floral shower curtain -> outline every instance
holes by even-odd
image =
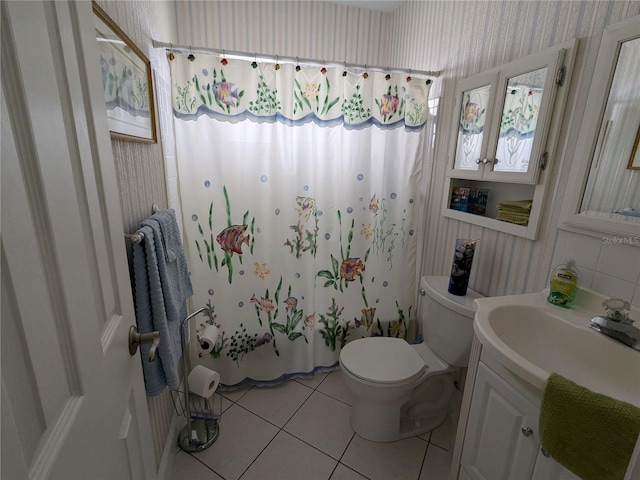
[[[377,72],[350,73],[341,68],[302,67],[290,64],[262,63],[203,55],[169,54],[180,191],[183,211],[186,250],[192,277],[194,307],[208,306],[202,321],[217,324],[220,334],[212,352],[200,354],[198,362],[220,373],[223,386],[232,387],[247,383],[273,383],[336,366],[341,348],[349,340],[374,335],[396,336],[412,341],[415,333],[417,222],[419,192],[430,80]]]

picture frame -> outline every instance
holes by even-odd
[[[150,61],[142,52],[94,0],[92,3],[98,47],[101,77],[111,137],[149,143],[157,143],[154,95]]]
[[[636,134],[632,149],[627,167],[627,169],[636,170],[640,170],[640,126],[639,126]]]

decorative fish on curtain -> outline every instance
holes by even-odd
[[[336,367],[340,348],[352,339],[373,335],[391,335],[412,341],[415,333],[417,207],[430,80],[376,72],[351,73],[337,68],[314,68],[220,59],[210,55],[198,55],[193,61],[177,54],[170,63],[179,176],[187,251],[196,305],[207,305],[206,314],[222,331],[212,352],[201,356],[199,362],[221,373],[223,386],[233,387],[246,383],[276,383],[290,377]]]

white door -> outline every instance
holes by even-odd
[[[149,419],[139,356],[129,356],[127,331],[135,322],[112,153],[100,83],[91,2],[1,2],[2,93],[1,176],[2,210],[1,274],[2,311],[1,323],[2,409],[1,478],[109,479],[156,478],[156,472]]]

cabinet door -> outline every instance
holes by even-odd
[[[467,474],[474,480],[529,479],[533,471],[539,444],[537,432],[538,420],[538,408],[481,362],[478,368],[462,454],[461,462]]]
[[[539,450],[536,461],[532,477],[532,480],[580,480],[580,478],[574,474],[552,458],[541,449]]]
[[[490,127],[489,114],[495,101],[495,94],[498,76],[496,72],[474,76],[460,81],[457,87],[455,110],[458,114],[455,118],[453,129],[456,133],[455,138],[453,165],[450,175],[459,178],[480,179],[483,175],[487,149]]]
[[[502,67],[499,78],[491,126],[492,130],[488,136],[489,145],[487,149],[488,159],[483,178],[494,181],[504,181],[529,184],[536,183],[540,169],[540,162],[544,155],[557,90],[558,74],[561,68],[565,53],[565,49],[550,49],[529,56]]]

